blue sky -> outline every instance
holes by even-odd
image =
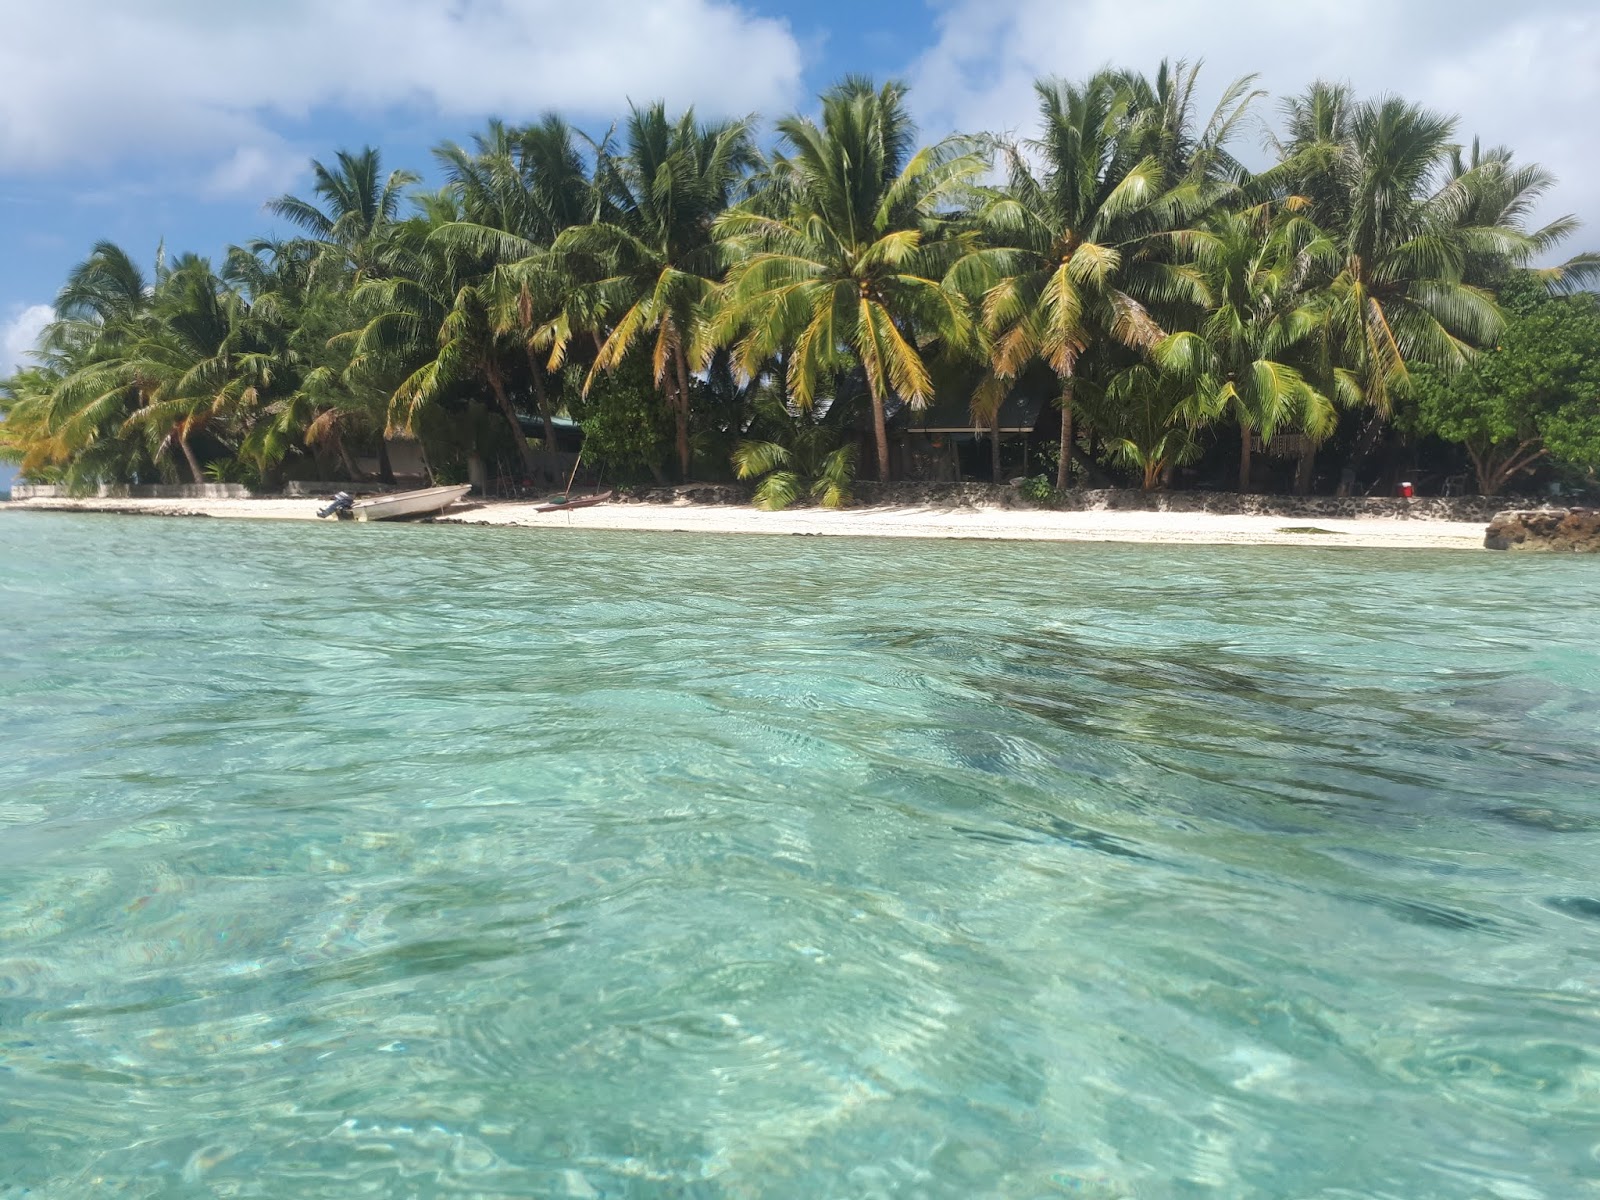
[[[1510,144],[1564,179],[1546,216],[1575,211],[1590,227],[1570,248],[1600,248],[1600,140],[1589,127],[1600,107],[1600,1],[1586,0],[1254,0],[890,0],[874,3],[707,0],[343,0],[0,0],[0,375],[26,350],[66,269],[106,236],[148,262],[158,244],[215,255],[228,243],[273,230],[261,203],[272,194],[304,188],[306,160],[370,142],[383,148],[390,164],[427,168],[429,146],[444,138],[464,139],[491,112],[516,120],[556,107],[586,127],[602,130],[630,99],[693,103],[706,115],[803,109],[819,89],[848,70],[908,79],[923,129],[1028,129],[1031,80],[1043,73],[1078,75],[1110,62],[1152,70],[1163,56],[1205,58],[1210,95],[1235,75],[1255,71],[1275,94],[1295,89],[1317,75],[1350,80],[1366,92],[1394,91],[1463,115],[1461,135]]]

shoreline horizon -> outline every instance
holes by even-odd
[[[748,506],[617,502],[576,510],[536,513],[534,502],[492,501],[463,506],[422,523],[524,529],[578,529],[638,532],[1049,542],[1101,542],[1148,545],[1261,545],[1396,549],[1484,550],[1484,524],[1417,517],[1306,518],[1264,515],[1142,510],[1061,510],[883,505],[845,509],[793,508],[771,513]],[[154,516],[316,521],[317,501],[310,499],[96,499],[55,497],[6,501],[0,512],[42,511]]]

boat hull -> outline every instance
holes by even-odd
[[[357,521],[371,521],[390,520],[421,516],[440,511],[461,500],[470,490],[471,484],[443,486],[374,497],[356,501],[352,507],[352,514]]]
[[[535,506],[534,511],[539,513],[562,511],[593,506],[609,501],[613,498],[614,493],[608,490],[602,493],[581,496],[559,502],[551,502]]]

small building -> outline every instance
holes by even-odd
[[[1027,372],[1014,385],[999,408],[996,423],[980,423],[974,419],[971,401],[981,376],[975,370],[935,379],[935,398],[919,412],[904,405],[892,416],[899,432],[892,434],[895,477],[910,480],[954,482],[964,480],[1001,481],[1011,475],[1027,473],[1028,448],[1054,385],[1048,372]]]

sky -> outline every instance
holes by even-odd
[[[1028,134],[1033,113],[1032,80],[1043,75],[1081,76],[1107,63],[1153,71],[1163,57],[1204,60],[1201,93],[1214,98],[1233,77],[1254,72],[1275,98],[1318,77],[1350,81],[1365,95],[1391,91],[1461,116],[1460,138],[1510,145],[1563,180],[1543,217],[1576,213],[1588,226],[1569,249],[1600,247],[1600,0],[1142,0],[594,0],[116,0],[0,0],[0,377],[26,358],[65,272],[104,237],[150,263],[159,244],[218,256],[226,245],[276,230],[262,202],[306,187],[308,160],[374,143],[389,165],[428,169],[428,148],[444,139],[466,140],[489,114],[522,120],[556,108],[585,128],[601,133],[632,101],[692,105],[703,115],[782,114],[812,107],[816,93],[847,71],[903,79],[926,137],[976,128]],[[1266,101],[1241,150],[1259,146],[1275,106]]]

